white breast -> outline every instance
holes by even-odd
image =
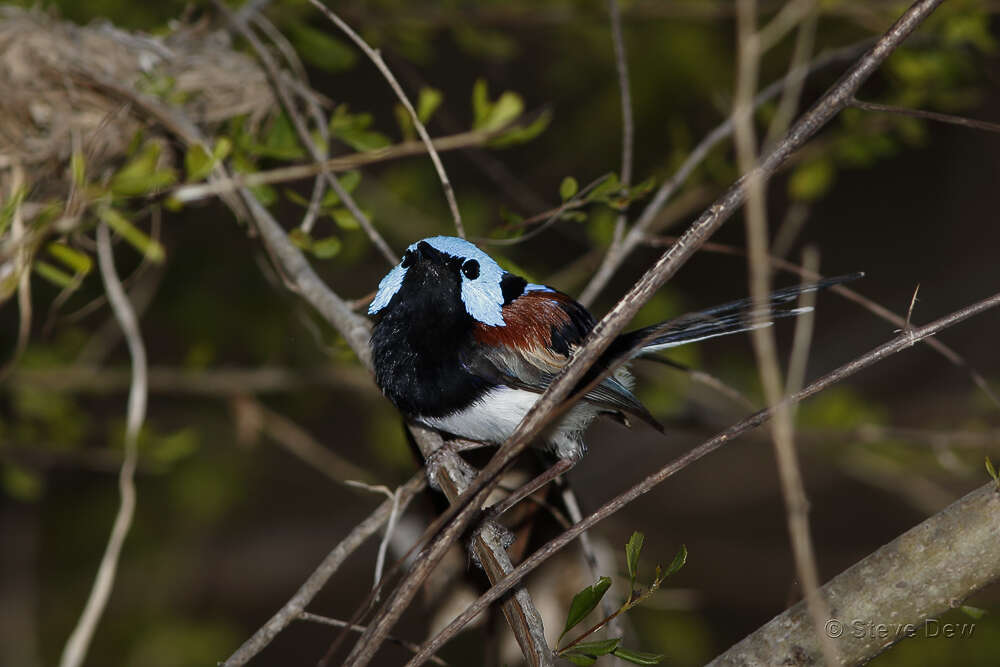
[[[460,411],[441,417],[419,417],[418,420],[430,427],[468,439],[500,444],[508,438],[524,416],[541,395],[536,393],[508,387],[498,387],[490,390],[470,406]],[[582,434],[600,411],[594,406],[580,401],[575,406],[544,431],[542,437],[560,458],[579,460],[585,451]]]

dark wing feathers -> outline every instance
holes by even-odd
[[[503,307],[505,327],[493,327],[477,323],[474,334],[479,346],[475,355],[467,355],[466,368],[492,382],[539,393],[545,390],[568,361],[571,349],[582,341],[593,327],[595,322],[587,310],[565,294],[554,291],[528,291]],[[586,393],[583,400],[612,412],[630,414],[659,428],[659,424],[624,384],[612,375]]]

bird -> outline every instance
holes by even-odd
[[[532,283],[502,268],[491,256],[469,241],[451,236],[436,236],[414,242],[381,281],[367,311],[374,321],[370,342],[376,382],[382,392],[408,420],[447,434],[484,443],[503,444],[597,323],[585,306],[551,286]],[[546,427],[538,438],[542,447],[572,466],[581,460],[586,450],[584,433],[595,419],[603,414],[629,425],[633,417],[662,431],[662,427],[632,392],[634,384],[627,362],[681,345],[769,326],[777,319],[797,316],[810,309],[797,306],[798,295],[858,278],[856,273],[774,291],[763,308],[748,297],[618,335],[577,387],[582,388],[606,373],[580,400]]]

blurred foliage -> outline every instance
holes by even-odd
[[[96,169],[85,151],[72,150],[65,170],[75,201],[52,198],[40,184],[0,194],[0,236],[10,233],[14,212],[27,201],[38,205],[31,221],[33,334],[4,389],[0,421],[0,483],[6,508],[36,516],[45,548],[36,571],[45,663],[53,662],[87,592],[117,500],[113,475],[121,459],[125,386],[63,389],[36,379],[85,367],[110,376],[128,363],[108,320],[91,235],[99,220],[109,224],[119,240],[116,260],[137,303],[152,365],[197,372],[276,366],[306,376],[321,368],[349,374],[354,361],[339,336],[287,292],[254,238],[219,205],[185,202],[174,196],[177,186],[203,184],[218,164],[242,174],[307,162],[307,152],[285,113],[255,121],[241,114],[222,121],[207,146],[184,149],[146,129],[129,136],[129,152],[112,169]],[[559,272],[558,289],[578,291],[593,269],[576,261],[609,246],[620,213],[634,219],[651,194],[730,111],[734,54],[729,3],[622,2],[637,132],[635,176],[627,186],[620,182],[620,109],[604,0],[509,1],[428,3],[375,0],[337,3],[342,16],[385,53],[433,136],[505,128],[482,149],[445,157],[470,235],[520,244],[486,248],[506,267],[540,283]],[[209,665],[227,655],[290,591],[344,527],[336,518],[367,507],[268,442],[242,439],[228,399],[255,390],[237,385],[219,394],[154,390],[140,442],[139,514],[125,550],[122,575],[93,651],[93,665]],[[334,156],[376,150],[415,140],[414,126],[370,65],[303,0],[282,0],[264,11],[307,66],[313,85],[330,98],[327,145],[316,130],[310,139]],[[865,88],[865,100],[956,113],[975,109],[991,84],[986,64],[996,62],[996,20],[985,3],[963,0],[945,3]],[[390,484],[411,474],[414,463],[395,411],[346,381],[318,387],[293,384],[258,398],[313,433],[316,439]],[[828,203],[843,180],[928,145],[932,127],[917,119],[847,109],[777,177],[775,190],[806,204]],[[440,186],[426,158],[410,158],[338,173],[337,179],[396,248],[451,228]],[[369,295],[384,269],[359,225],[334,192],[325,193],[314,229],[291,228],[291,238],[344,297]],[[726,646],[723,625],[708,612],[636,610],[641,645],[664,655],[668,664],[699,664]],[[208,2],[44,1],[40,5],[78,23],[105,19],[120,28],[167,34],[175,20],[219,26]],[[992,664],[1000,648],[1000,626],[993,612],[978,620],[975,640],[908,639],[873,665]],[[802,431],[827,434],[892,423],[895,414],[856,386],[830,390],[799,408]],[[903,439],[853,440],[815,448],[826,463],[847,465],[876,456],[899,475],[955,476],[933,449]],[[817,52],[867,39],[896,17],[894,3],[823,2]],[[638,395],[661,420],[688,416],[690,377],[660,366],[639,366]],[[759,403],[762,398],[750,356],[694,345],[670,351],[670,358],[697,368],[704,366]],[[273,567],[281,585],[253,602],[220,571],[245,550]],[[255,185],[252,190],[285,221],[298,220],[310,206],[309,182]],[[681,192],[718,192],[738,175],[725,141],[698,166]],[[637,316],[636,326],[671,318],[699,304],[674,283],[657,294]],[[0,272],[4,359],[12,357],[17,337],[17,272]],[[168,106],[185,103],[175,80],[151,70],[135,86]],[[783,76],[794,42],[790,36],[762,61],[764,81]],[[323,536],[320,549],[297,533],[288,554],[274,545],[304,513],[302,534]],[[837,77],[836,66],[812,78],[805,91],[810,100]],[[971,480],[982,472],[979,450],[959,454]],[[991,407],[971,391],[961,398],[976,419]],[[67,209],[79,210],[79,225],[66,230],[57,223]],[[777,108],[771,103],[757,113],[762,130]],[[621,270],[629,278],[647,265],[638,259]]]

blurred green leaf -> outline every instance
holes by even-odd
[[[565,625],[560,638],[585,618],[589,613],[595,609],[611,585],[611,580],[607,577],[601,577],[592,585],[585,588],[575,595],[572,601]]]
[[[92,270],[93,261],[90,256],[71,247],[63,243],[57,242],[52,242],[47,245],[47,249],[50,254],[76,273],[86,275]]]
[[[348,194],[353,193],[360,183],[362,178],[362,173],[358,170],[351,170],[336,176],[339,183]],[[341,203],[340,196],[333,190],[331,189],[326,192],[322,201],[322,206],[325,208],[336,206]]]
[[[997,470],[995,467],[989,456],[985,456],[985,466],[988,473],[993,480],[1000,486],[1000,474],[999,476]]]
[[[806,162],[795,168],[788,182],[789,193],[792,198],[802,201],[813,201],[820,198],[828,192],[833,182],[834,172],[832,161],[826,157]]]
[[[563,657],[567,660],[575,665],[586,667],[596,663],[596,658],[590,656],[575,654],[568,654]]]
[[[295,246],[303,250],[310,250],[312,246],[313,241],[309,233],[300,228],[293,228],[288,234],[290,240]]]
[[[151,141],[146,143],[139,154],[115,173],[110,182],[110,188],[113,193],[120,196],[138,196],[158,190],[173,184],[177,180],[176,172],[170,168],[159,168],[158,164],[162,150],[159,142]]]
[[[559,188],[559,193],[561,198],[564,202],[572,198],[578,191],[578,184],[575,178],[571,176],[567,176],[562,181]]]
[[[612,654],[616,657],[631,663],[641,665],[652,665],[657,664],[662,661],[664,655],[637,651],[621,648],[617,648]]]
[[[443,100],[443,94],[439,90],[429,87],[424,87],[420,91],[416,108],[418,118],[425,126],[429,121],[433,114],[439,107]]]
[[[150,260],[158,263],[163,261],[165,257],[163,246],[157,241],[152,239],[136,227],[118,211],[109,207],[100,207],[97,214],[105,223]]]
[[[331,236],[314,242],[311,247],[311,251],[313,255],[320,259],[328,259],[334,257],[339,253],[342,246],[341,241],[336,237]]]
[[[391,141],[382,133],[368,129],[373,121],[373,116],[368,113],[351,114],[347,105],[338,105],[331,117],[329,123],[329,129],[331,134],[358,151],[366,151],[384,147],[390,145]]]
[[[0,485],[9,497],[24,502],[35,502],[42,496],[43,488],[42,478],[34,471],[14,464],[4,463],[0,468]]]
[[[551,111],[545,110],[528,125],[516,124],[507,129],[500,135],[490,140],[487,145],[494,148],[503,148],[528,142],[532,140],[545,131],[551,121],[552,115]]]
[[[353,214],[347,209],[342,207],[331,209],[330,215],[341,229],[348,230],[356,230],[360,228],[360,224],[355,218]],[[370,214],[366,211],[361,212],[366,213],[370,219]]]
[[[323,30],[316,29],[304,23],[296,21],[284,25],[284,31],[296,49],[297,53],[308,63],[330,72],[340,72],[352,68],[357,60],[357,54],[345,41]]]
[[[32,266],[35,273],[62,289],[72,286],[74,281],[72,276],[42,260],[36,260]]]
[[[984,609],[968,605],[961,605],[959,608],[961,612],[975,620],[979,620],[987,615],[988,611]]]

